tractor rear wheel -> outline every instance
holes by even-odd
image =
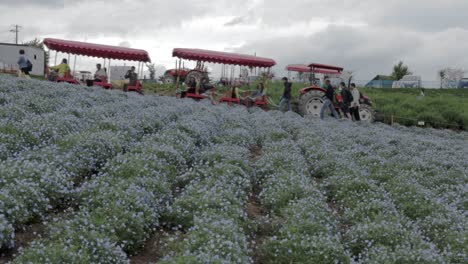
[[[371,106],[366,104],[361,104],[359,108],[359,112],[361,121],[370,123],[374,121],[375,117],[375,113]]]
[[[319,118],[321,109],[324,103],[324,99],[325,93],[321,91],[317,90],[312,90],[307,93],[300,96],[299,101],[299,111],[301,115],[306,116],[311,116]]]
[[[166,84],[175,84],[175,77],[169,74],[166,74],[164,77],[163,82]]]
[[[191,79],[193,78],[195,79],[197,83],[201,83],[200,82],[202,78],[207,78],[208,76],[207,74],[197,70],[191,70],[187,75],[185,79],[185,83],[188,85]]]

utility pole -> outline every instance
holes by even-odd
[[[15,33],[15,43],[18,44],[18,36],[19,30],[21,27],[22,26],[15,24],[17,25],[12,25],[13,29],[10,30],[10,32]]]

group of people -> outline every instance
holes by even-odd
[[[323,121],[326,109],[329,109],[335,118],[340,119],[340,114],[335,110],[335,105],[339,105],[339,110],[342,114],[343,117],[349,119],[349,120],[360,121],[359,106],[360,108],[360,99],[361,95],[355,84],[353,82],[348,88],[344,82],[341,82],[337,90],[331,85],[331,81],[327,78],[322,88],[327,90],[326,91],[324,102],[320,112],[320,117]]]
[[[60,64],[55,66],[49,67],[48,78],[51,81],[55,81],[59,78],[63,78],[69,76],[71,71],[68,63],[67,59],[64,58]],[[100,64],[96,64],[96,70],[93,76],[93,79],[87,80],[85,81],[91,86],[95,82],[101,83],[102,82],[108,82],[108,77],[107,69]],[[135,71],[137,69],[133,66],[125,73],[125,79],[129,80],[127,84],[124,85],[124,90],[128,85],[135,86],[139,77]]]
[[[323,105],[320,112],[320,117],[323,121],[325,115],[325,111],[329,109],[335,118],[339,119],[341,115],[349,120],[360,121],[360,116],[359,111],[361,94],[354,83],[351,83],[349,88],[343,81],[336,90],[332,85],[330,79],[326,79],[322,87],[326,92]],[[284,89],[278,108],[279,111],[283,111],[286,105],[289,112],[292,111],[291,101],[292,103],[292,84],[287,77],[282,78]],[[339,111],[335,110],[335,105],[339,105]],[[341,114],[337,113],[341,111]]]
[[[242,105],[250,106],[254,104],[256,100],[260,100],[264,96],[266,95],[266,89],[264,83],[261,82],[256,85],[256,90],[252,91],[242,90],[240,82],[235,82],[231,87],[229,91],[226,96],[235,99],[239,99]],[[211,98],[211,93],[215,87],[214,85],[210,83],[207,77],[200,78],[202,79],[198,83],[194,77],[190,77],[190,78],[187,82],[187,87],[186,91],[181,91],[181,97],[183,98],[187,96],[187,94],[192,94],[205,95]]]

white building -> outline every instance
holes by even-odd
[[[22,45],[11,44],[5,43],[0,43],[0,71],[9,71],[13,70],[17,72],[18,68],[17,62],[19,57],[19,52],[21,49],[25,50],[25,54],[30,61],[33,65],[33,68],[31,74],[34,75],[44,76],[45,72],[45,51],[39,48]]]
[[[126,78],[124,77],[128,70],[130,70],[131,66],[111,66],[110,69],[111,81],[123,80]]]

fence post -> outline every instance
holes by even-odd
[[[394,116],[392,113],[391,118],[391,126],[395,125],[394,124]]]

